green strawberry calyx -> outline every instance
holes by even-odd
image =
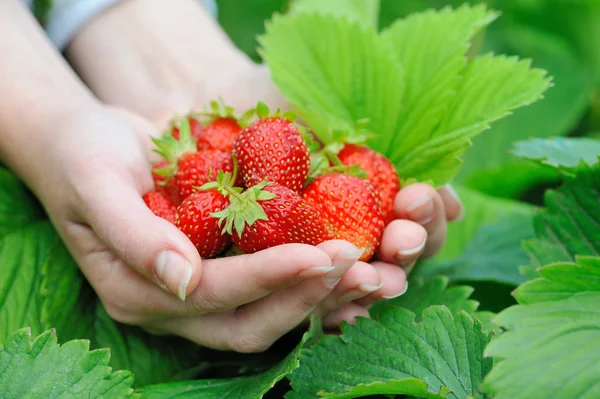
[[[155,169],[154,173],[167,178],[159,184],[166,185],[168,181],[177,171],[179,160],[185,153],[197,152],[196,143],[191,134],[191,130],[189,122],[187,118],[183,118],[179,122],[180,137],[179,140],[176,139],[169,134],[165,134],[160,138],[151,137],[151,138],[156,147],[153,151],[159,155],[168,162],[167,166],[159,169]]]
[[[216,189],[223,195],[229,197],[230,203],[228,207],[221,211],[211,213],[210,215],[219,219],[218,223],[223,226],[221,234],[233,235],[234,228],[240,238],[246,226],[252,226],[257,220],[268,220],[267,216],[259,202],[272,199],[277,195],[263,189],[271,184],[266,179],[245,191],[242,188],[234,186],[236,180],[238,168],[238,164],[235,156],[233,156],[234,168],[232,173],[228,172],[219,171],[216,180],[205,184],[197,189],[202,190]]]
[[[189,116],[194,117],[201,122],[202,125],[206,127],[216,120],[219,119],[231,119],[237,122],[242,127],[247,127],[252,121],[255,114],[255,109],[250,109],[243,114],[239,116],[235,113],[234,108],[226,104],[220,96],[218,101],[210,101],[210,110],[207,110],[205,105],[203,112],[196,111],[189,114]]]

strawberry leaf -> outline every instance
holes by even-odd
[[[576,169],[583,162],[591,166],[600,162],[600,140],[580,137],[566,138],[557,137],[552,139],[545,139],[535,138],[530,140],[517,142],[512,154],[535,161],[541,164],[563,169]]]
[[[78,340],[68,341],[60,347],[57,343],[57,338],[53,331],[46,331],[32,341],[31,329],[20,329],[6,340],[4,345],[0,345],[0,391],[4,397],[11,398],[15,397],[40,398],[72,398],[84,396],[88,398],[123,398],[132,397],[132,389],[133,375],[128,371],[113,372],[108,365],[110,355],[108,349],[89,351],[89,340]]]
[[[448,112],[448,106],[454,97],[463,71],[467,64],[466,54],[473,36],[497,18],[498,14],[487,10],[483,5],[472,7],[463,6],[453,12],[449,7],[439,11],[431,10],[413,14],[396,22],[382,33],[382,37],[388,42],[404,69],[407,78],[405,104],[400,111],[398,135],[382,135],[381,139],[374,142],[378,150],[392,154],[398,159],[404,157],[413,149],[419,146],[441,121]],[[390,152],[390,147],[396,150]]]
[[[283,17],[275,16],[260,41],[264,58],[271,71],[274,82],[324,144],[332,142],[332,130],[348,130],[356,133],[357,122],[367,120],[367,129],[378,136],[367,141],[373,148],[387,155],[396,166],[403,181],[431,181],[437,186],[447,182],[458,173],[463,155],[470,145],[470,140],[489,127],[490,123],[506,116],[513,110],[538,100],[551,83],[544,71],[530,68],[530,62],[499,56],[484,55],[469,61],[466,57],[469,41],[476,33],[492,21],[497,15],[480,6],[474,7],[463,6],[456,10],[430,11],[414,15],[398,22],[380,34],[373,28],[348,19],[327,14],[296,13]]]
[[[464,282],[473,281],[491,281],[515,286],[527,280],[519,271],[519,267],[528,264],[528,256],[521,246],[523,240],[530,239],[534,236],[531,216],[516,213],[507,217],[498,223],[485,225],[479,228],[461,256],[448,260],[426,260],[413,269],[415,275],[424,277],[443,274],[452,280]]]
[[[0,241],[0,295],[0,342],[6,341],[10,333],[26,326],[30,326],[32,333],[37,335],[46,329],[42,320],[42,307],[44,299],[40,290],[43,276],[41,272],[48,257],[51,247],[57,236],[49,222],[43,221],[5,235]]]
[[[383,134],[390,133],[395,129],[404,91],[404,80],[401,66],[390,52],[387,43],[379,37],[375,30],[344,18],[337,18],[332,15],[310,14],[301,12],[284,16],[276,15],[267,25],[267,31],[259,40],[262,47],[260,51],[271,71],[273,80],[285,96],[294,106],[302,118],[324,144],[332,142],[332,130],[354,131],[356,122],[368,118],[370,130]]]
[[[427,139],[413,146],[398,146],[388,155],[393,162],[402,162],[398,170],[399,175],[414,178],[421,181],[431,180],[437,185],[446,183],[458,173],[461,163],[461,158],[470,145],[470,139],[489,128],[491,122],[506,116],[514,109],[531,103],[539,99],[550,83],[543,70],[531,69],[529,61],[519,61],[516,57],[493,56],[488,54],[473,59],[462,72],[462,76],[455,90],[455,94],[447,106],[444,115],[434,130],[427,134]]]
[[[409,278],[409,288],[406,293],[399,297],[383,301],[376,302],[369,310],[372,317],[376,317],[384,309],[390,306],[405,308],[415,314],[415,320],[420,321],[424,311],[431,306],[436,305],[442,305],[448,308],[453,314],[460,311],[464,311],[471,315],[475,312],[479,304],[478,302],[469,298],[473,292],[473,288],[466,286],[460,286],[448,287],[449,279],[444,276],[437,276],[427,279],[416,277]]]
[[[22,228],[39,220],[43,217],[43,212],[35,199],[22,183],[11,173],[6,169],[0,167],[0,237],[15,230]]]
[[[330,0],[326,1],[318,0],[292,0],[289,13],[304,13],[317,11],[321,13],[331,14],[337,16],[342,16],[350,20],[362,23],[369,26],[377,27],[378,23],[380,8],[380,0]]]
[[[291,353],[276,366],[262,373],[256,375],[226,379],[213,379],[189,381],[153,385],[142,387],[137,390],[145,399],[182,398],[225,399],[241,398],[248,399],[260,399],[278,382],[299,366],[300,350],[321,332],[320,323],[314,319],[311,327],[304,335],[301,341]]]
[[[95,349],[108,348],[111,354],[110,366],[118,370],[130,370],[135,373],[135,386],[187,379],[193,377],[198,367],[205,367],[200,361],[201,348],[195,344],[178,337],[162,337],[148,333],[137,327],[124,325],[113,321],[108,315],[100,302],[95,312],[94,329],[94,338],[91,345]]]
[[[43,277],[40,290],[43,301],[41,309],[41,319],[44,329],[54,329],[60,334],[61,342],[84,337],[92,337],[93,333],[96,296],[60,238],[56,235],[50,247],[41,270]]]
[[[545,193],[545,202],[546,208],[538,213],[534,219],[534,227],[537,237],[522,244],[532,260],[528,274],[533,274],[535,269],[547,264],[562,261],[575,262],[575,255],[586,256],[600,256],[600,207],[597,202],[600,195],[600,164],[593,167],[581,165],[574,174],[570,173],[564,176],[564,184],[557,190],[550,190]]]
[[[312,397],[337,398],[352,398],[360,396],[382,394],[407,394],[427,398],[468,397],[482,398],[478,386],[491,367],[491,359],[482,359],[483,349],[490,339],[491,334],[482,332],[480,323],[462,310],[453,316],[446,306],[433,306],[423,311],[422,322],[416,322],[414,313],[391,305],[380,312],[376,319],[358,318],[356,324],[342,324],[342,336],[323,336],[313,348],[302,350],[300,367],[293,372],[290,377],[294,392],[285,397],[292,399]]]
[[[557,264],[545,266],[540,272],[544,276],[520,287],[517,298],[522,304],[508,308],[497,316],[496,322],[507,331],[486,347],[486,356],[492,356],[498,360],[493,369],[484,381],[483,388],[486,392],[494,393],[496,399],[514,399],[538,397],[563,399],[580,398],[595,398],[600,396],[600,386],[597,382],[600,369],[598,358],[600,351],[600,287],[597,281],[600,271],[600,257],[578,257],[576,264]]]

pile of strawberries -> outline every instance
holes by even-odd
[[[295,123],[293,114],[276,112],[272,115],[264,102],[238,118],[230,107],[212,102],[210,112],[192,114],[171,123],[161,139],[154,139],[156,151],[163,159],[152,167],[155,190],[144,195],[144,201],[155,214],[171,222],[189,237],[204,259],[221,255],[230,247],[245,253],[251,253],[285,243],[301,243],[313,245],[332,239],[346,240],[363,249],[362,261],[371,259],[379,245],[385,225],[394,219],[393,200],[401,185],[395,167],[387,158],[355,140],[344,140],[342,135],[328,143],[319,142],[305,127]]]

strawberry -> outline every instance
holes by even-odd
[[[175,216],[175,224],[190,240],[194,244],[202,258],[212,258],[226,249],[231,243],[231,235],[221,233],[220,220],[215,216],[228,208],[230,204],[230,191],[236,194],[242,189],[232,189],[231,184],[235,179],[231,173],[223,173],[221,170],[218,174],[216,181],[206,183],[188,196],[177,209]]]
[[[144,194],[143,199],[148,207],[155,215],[175,224],[175,215],[177,208],[169,199],[159,192],[152,191]]]
[[[353,144],[346,144],[343,148],[337,155],[342,164],[347,166],[356,165],[361,169],[366,172],[367,178],[374,186],[377,193],[384,216],[384,222],[386,225],[395,218],[394,211],[394,203],[396,195],[400,189],[400,181],[395,166],[383,155],[365,146]]]
[[[384,216],[378,203],[376,193],[372,185],[367,181],[355,176],[335,172],[319,176],[303,189],[302,195],[306,202],[328,223],[335,233],[335,238],[347,241],[364,250],[360,260],[365,261],[370,260],[379,245],[384,229]]]
[[[289,114],[279,115],[279,110],[274,116],[269,116],[269,111],[265,103],[259,102],[256,111],[259,119],[242,130],[237,137],[233,145],[233,152],[237,157],[239,164],[240,172],[247,187],[255,186],[264,180],[287,187],[296,192],[300,192],[306,181],[310,166],[310,156],[308,147],[298,128],[293,122],[293,116]]]
[[[277,184],[269,184],[265,181],[241,194],[243,207],[231,209],[230,216],[233,220],[226,228],[232,235],[233,243],[245,253],[253,253],[274,246],[290,243],[299,243],[314,245],[333,238],[333,234],[314,209],[309,206],[298,193],[284,186]],[[254,213],[254,220],[244,219],[248,213]],[[232,231],[232,224],[236,231]]]
[[[236,119],[227,117],[217,117],[205,127],[197,142],[197,148],[199,151],[204,150],[211,150],[232,152],[233,142],[238,135],[242,128]]]
[[[233,171],[233,161],[230,152],[214,151],[197,151],[196,143],[190,134],[190,126],[186,118],[180,122],[181,134],[180,140],[176,140],[172,137],[166,136],[160,139],[152,139],[157,147],[156,152],[163,157],[166,162],[160,164],[161,168],[153,170],[156,182],[158,177],[165,178],[157,183],[168,188],[168,193],[172,196],[177,196],[171,192],[175,184],[178,188],[178,197],[180,202],[192,193],[194,186],[200,186],[215,178],[218,171]]]
[[[153,178],[155,191],[160,193],[169,199],[173,204],[177,206],[181,203],[181,199],[179,193],[179,188],[176,182],[175,175],[169,179],[165,176],[158,174],[157,172],[162,169],[167,167],[170,163],[166,160],[162,160],[153,165],[152,172],[152,176]]]
[[[185,153],[180,159],[175,177],[179,192],[180,197],[184,199],[192,193],[194,186],[201,186],[206,183],[215,179],[218,171],[233,172],[233,161],[230,153],[221,151],[199,151],[201,152]],[[236,185],[241,182],[241,177]]]

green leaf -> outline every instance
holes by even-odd
[[[462,286],[448,287],[449,279],[443,276],[437,276],[427,279],[417,278],[413,274],[409,280],[409,287],[406,293],[399,297],[383,301],[379,301],[372,305],[369,311],[374,318],[384,309],[390,306],[405,308],[415,314],[415,320],[420,321],[424,311],[431,306],[436,305],[444,305],[453,313],[464,311],[469,314],[473,314],[478,306],[477,302],[469,298],[473,291],[472,287],[466,286]]]
[[[570,174],[564,176],[564,184],[557,190],[548,190],[545,195],[545,202],[546,208],[538,213],[534,218],[535,238],[524,243],[524,247],[531,259],[531,268],[535,269],[546,264],[562,261],[575,261],[575,255],[586,256],[600,256],[600,206],[598,200],[600,196],[600,166],[590,167],[584,165],[578,169],[574,176]]]
[[[526,141],[517,142],[513,151],[515,155],[525,158],[537,161],[542,164],[558,168],[576,169],[582,161],[589,165],[594,165],[598,163],[600,159],[600,140],[585,138],[554,138],[552,139],[533,139]]]
[[[307,13],[318,12],[324,14],[330,14],[337,17],[343,17],[349,20],[361,23],[368,26],[377,27],[380,8],[380,0],[330,0],[326,1],[318,0],[292,0],[289,13]]]
[[[129,371],[113,371],[107,366],[110,356],[108,350],[89,351],[89,340],[75,340],[67,342],[60,347],[57,343],[57,339],[53,331],[46,331],[32,341],[31,330],[27,328],[19,330],[0,346],[0,391],[3,397],[41,399],[86,397],[87,398],[131,398],[133,377]]]
[[[493,332],[495,337],[496,336],[500,335],[502,331],[495,321],[496,313],[488,311],[479,311],[474,313],[474,318],[481,322],[482,326],[482,331],[487,332]]]
[[[15,230],[20,229],[43,218],[43,213],[39,205],[35,199],[21,182],[14,175],[4,168],[0,167],[0,237]]]
[[[530,61],[519,61],[516,57],[496,56],[486,54],[472,60],[463,72],[463,76],[456,90],[456,94],[448,106],[444,117],[434,131],[428,135],[428,139],[415,147],[402,148],[403,154],[394,153],[389,156],[395,162],[402,160],[398,173],[402,176],[408,176],[424,181],[431,179],[437,186],[446,182],[457,174],[462,163],[460,159],[470,145],[470,140],[477,135],[490,127],[490,123],[506,116],[514,109],[530,104],[539,99],[550,83],[542,70],[530,68]]]
[[[520,273],[519,267],[529,263],[528,256],[521,246],[523,240],[534,238],[534,233],[532,222],[532,217],[519,214],[514,214],[497,223],[483,226],[478,230],[473,239],[460,257],[450,260],[441,261],[437,260],[427,260],[418,265],[414,270],[415,275],[426,277],[442,274],[449,277],[451,281],[467,282],[472,281],[490,281],[507,284],[518,285],[527,279]]]
[[[507,356],[490,375],[485,386],[492,390],[502,387],[496,398],[530,398],[534,397],[571,398],[597,398],[600,394],[600,388],[597,383],[597,377],[600,370],[596,355],[600,349],[600,316],[599,310],[600,293],[580,293],[568,299],[555,302],[550,306],[544,303],[509,309],[499,317],[498,321],[516,333],[507,333],[502,339],[488,347],[487,353],[503,358]],[[525,345],[528,349],[525,353],[521,350]]]
[[[375,30],[329,15],[296,14],[273,18],[260,42],[265,60],[271,71],[274,82],[306,122],[325,143],[330,143],[333,129],[355,131],[357,122],[367,120],[366,130],[375,133],[377,137],[368,141],[372,147],[388,156],[396,166],[403,180],[432,181],[436,186],[446,183],[458,172],[462,156],[469,146],[471,138],[488,128],[490,123],[505,116],[512,110],[536,101],[550,84],[543,71],[529,69],[530,62],[504,57],[482,56],[468,63],[465,55],[469,38],[494,18],[484,7],[463,7],[458,10],[418,14],[396,24],[379,36]],[[422,38],[428,38],[427,46],[422,45]]]
[[[101,303],[98,303],[95,322],[95,334],[93,342],[93,348],[108,348],[112,352],[110,366],[116,369],[124,369],[131,370],[135,375],[135,386],[147,385],[192,378],[197,367],[205,367],[199,363],[201,348],[195,344],[178,337],[162,337],[145,332],[137,327],[123,325],[115,322],[108,316]]]
[[[402,69],[384,41],[378,36],[376,31],[344,18],[335,18],[330,15],[308,14],[301,13],[284,16],[275,16],[267,26],[266,34],[260,38],[261,52],[270,70],[274,82],[303,119],[321,140],[328,144],[332,129],[353,131],[358,120],[369,118],[369,130],[379,133],[389,133],[395,130],[404,90],[404,81]]]
[[[493,356],[499,360],[486,378],[482,387],[485,391],[495,394],[494,399],[524,399],[543,398],[566,399],[591,399],[600,397],[600,385],[597,380],[600,373],[600,363],[597,358],[600,351],[600,292],[581,292],[562,300],[514,306],[500,313],[497,318],[497,323],[509,330],[490,343],[486,349],[486,356]]]
[[[5,235],[0,241],[0,295],[0,342],[6,341],[12,332],[24,327],[30,327],[34,335],[39,334],[46,328],[41,320],[43,298],[41,294],[42,270],[47,259],[53,242],[58,238],[48,221],[33,224]]]
[[[43,300],[41,311],[41,319],[44,329],[54,329],[60,334],[61,342],[84,337],[92,337],[96,299],[96,295],[89,285],[65,246],[58,235],[51,245],[42,268],[43,279],[41,286],[41,293]]]
[[[490,339],[490,334],[481,332],[481,325],[462,310],[453,316],[450,310],[443,306],[433,306],[425,310],[421,322],[415,322],[415,315],[406,309],[389,306],[378,315],[377,320],[358,318],[355,325],[343,324],[341,336],[325,336],[313,347],[302,351],[300,367],[293,372],[290,377],[295,395],[289,397],[305,398],[312,397],[339,398],[354,397],[349,392],[358,392],[362,395],[389,394],[409,394],[422,397],[449,397],[464,398],[471,395],[477,398],[483,397],[478,390],[478,386],[491,367],[491,359],[482,359],[483,349]]]
[[[386,40],[405,70],[406,82],[404,105],[400,111],[399,126],[395,135],[383,134],[371,143],[378,150],[391,156],[393,162],[405,160],[413,150],[429,139],[433,139],[431,133],[444,118],[455,95],[461,74],[467,65],[466,53],[469,46],[469,40],[478,32],[497,18],[497,14],[489,11],[483,6],[470,7],[464,6],[454,10],[447,8],[440,10],[430,10],[410,15],[405,19],[399,20],[382,33],[382,38]],[[401,168],[400,176],[415,177]]]
[[[600,292],[600,258],[597,257],[581,256],[576,258],[576,263],[562,262],[548,265],[539,270],[540,277],[525,283],[518,288],[515,292],[515,296],[519,303],[524,304],[565,299],[579,292],[586,291],[595,291]]]
[[[147,386],[137,389],[144,399],[181,399],[185,398],[222,399],[236,398],[253,399],[259,399],[279,381],[286,376],[299,365],[300,349],[322,331],[319,321],[313,320],[311,327],[304,335],[301,341],[287,357],[277,365],[269,370],[257,375],[226,379],[214,379],[187,381]]]
[[[512,215],[521,215],[527,219],[532,217],[534,207],[526,203],[502,198],[493,197],[474,190],[459,184],[453,184],[462,203],[466,211],[462,220],[449,223],[447,229],[446,240],[443,247],[433,259],[436,261],[452,260],[461,257],[467,247],[476,236],[476,234],[483,225],[496,223]]]

